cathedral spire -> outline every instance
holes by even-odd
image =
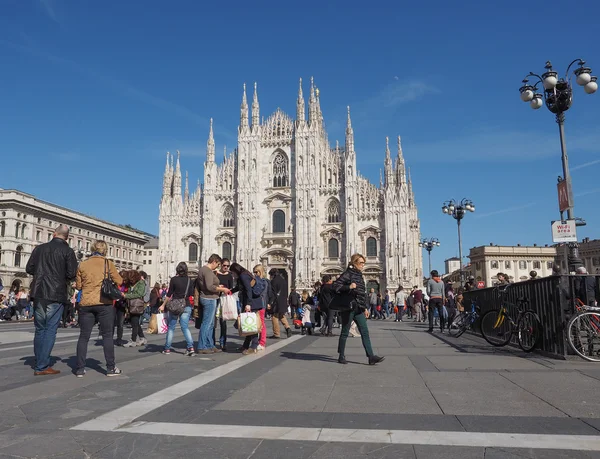
[[[186,169],[185,178],[185,184],[184,199],[186,203],[189,202],[189,189],[188,176],[188,172]]]
[[[396,165],[397,183],[399,184],[406,183],[406,175],[405,164],[403,156],[401,141],[401,137],[399,135],[397,141],[398,146],[398,150],[397,154]]]
[[[414,196],[412,186],[412,181],[411,176],[410,169],[409,167],[408,174],[408,183],[407,181],[408,189],[408,195],[409,203],[411,206],[414,202]]]
[[[224,152],[223,160],[224,164],[227,158],[227,148],[225,144],[224,146]]]
[[[314,80],[311,76],[310,94],[309,101],[309,123],[312,127],[318,120],[317,107],[317,102],[315,94]]]
[[[240,125],[240,129],[245,128],[243,127],[248,127],[248,107],[246,91],[246,85],[244,82],[243,87],[243,93],[241,106]]]
[[[350,111],[350,107],[348,105],[347,110],[347,116],[346,139],[346,155],[353,154],[354,152],[354,136],[351,121]]]
[[[163,197],[166,197],[171,195],[171,184],[172,176],[170,164],[170,152],[167,152],[166,159],[166,163],[165,170],[163,178]]]
[[[174,177],[173,182],[173,196],[175,197],[179,197],[180,200],[181,198],[181,176],[180,157],[180,153],[178,149],[177,152],[177,159]]]
[[[215,146],[213,128],[213,120],[212,117],[210,120],[210,124],[209,135],[207,143],[207,151],[206,158],[207,162],[214,162],[215,158]]]
[[[393,166],[391,158],[391,154],[389,146],[389,137],[386,137],[386,143],[385,160],[384,164],[385,176],[385,182],[386,186],[390,186],[394,181],[393,170]]]
[[[299,87],[297,103],[297,111],[296,116],[298,124],[299,123],[303,123],[305,120],[305,103],[303,95],[302,86],[302,78],[300,78],[299,83]]]
[[[253,130],[257,128],[259,125],[259,105],[257,91],[257,84],[255,81],[254,86],[254,91],[252,107],[252,126]]]

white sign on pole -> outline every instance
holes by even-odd
[[[577,242],[576,225],[574,220],[569,220],[565,221],[552,221],[552,238],[554,243],[567,242]]]

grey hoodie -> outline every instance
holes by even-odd
[[[437,281],[432,278],[428,280],[427,287],[427,293],[430,298],[439,298],[443,300],[445,299],[445,292],[444,294],[445,287],[445,283],[440,279],[436,277]]]

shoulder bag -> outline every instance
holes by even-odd
[[[107,259],[105,259],[104,276],[101,287],[101,297],[110,300],[117,300],[122,298],[121,292],[118,287],[111,278]]]
[[[190,282],[189,276],[188,278],[184,295],[184,298],[172,299],[168,300],[165,307],[167,311],[175,315],[179,315],[183,313],[187,304],[188,294]]]

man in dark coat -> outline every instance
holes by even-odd
[[[285,315],[288,309],[287,302],[286,282],[285,281],[277,269],[272,268],[269,273],[272,289],[276,299],[272,305],[272,313],[273,335],[270,339],[280,339],[280,322],[285,328],[288,339],[291,335],[291,329]]]

